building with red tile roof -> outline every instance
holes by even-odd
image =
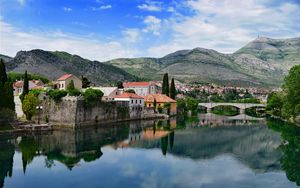
[[[28,81],[29,85],[29,90],[34,89],[44,89],[44,83],[40,80],[30,80]],[[22,94],[23,90],[24,81],[22,80],[18,81],[17,81],[13,83],[14,95],[18,95]]]
[[[165,108],[163,107],[167,104],[170,104],[170,115],[174,115],[177,114],[177,106],[176,101],[169,97],[163,94],[150,94],[144,97],[146,107],[154,107],[154,101],[156,101],[156,108]]]
[[[153,82],[125,82],[127,83],[123,83],[124,90],[134,90],[136,94],[140,95],[141,96],[145,96],[149,94],[153,94],[157,93],[157,87],[155,83]]]
[[[72,80],[73,80],[75,88],[78,89],[82,89],[82,82],[79,78],[72,74],[66,74],[64,75],[63,75],[57,79],[55,83],[58,89],[62,90],[66,90],[67,87],[71,81]]]

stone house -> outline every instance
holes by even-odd
[[[174,115],[177,114],[177,105],[176,101],[167,96],[163,94],[150,94],[144,97],[145,102],[145,106],[148,107],[154,107],[154,100],[156,100],[156,109],[160,107],[163,108],[166,104],[170,104],[170,115]]]
[[[158,89],[157,88],[156,84],[153,82],[125,82],[127,83],[123,83],[124,91],[129,90],[134,90],[137,95],[141,96],[145,96],[151,94],[156,94]]]
[[[67,87],[71,81],[72,80],[73,80],[75,88],[78,89],[82,89],[82,81],[78,78],[72,74],[66,74],[57,79],[55,83],[57,87],[57,89],[64,90],[68,89],[67,88]]]
[[[23,91],[24,81],[20,80],[22,81],[17,81],[13,83],[14,94],[15,96],[20,95],[24,92]],[[29,80],[28,82],[29,86],[29,90],[34,89],[43,89],[44,87],[44,83],[40,80]]]
[[[143,113],[144,105],[144,98],[134,93],[123,92],[122,94],[114,96],[114,101],[124,102],[128,102],[130,112],[130,118],[134,118],[141,117]]]

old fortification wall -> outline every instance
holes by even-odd
[[[78,127],[82,126],[99,124],[112,122],[116,122],[130,120],[147,119],[155,117],[154,111],[150,109],[138,108],[130,108],[128,102],[112,101],[114,102],[101,102],[99,101],[96,105],[92,107],[85,105],[83,98],[79,97],[72,97],[68,96],[63,98],[60,102],[56,102],[52,100],[48,99],[42,102],[43,109],[40,118],[41,122],[46,122],[46,120],[53,125],[73,127]],[[34,118],[36,121],[38,117],[38,112]]]

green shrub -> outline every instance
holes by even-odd
[[[36,106],[37,106],[39,102],[37,97],[33,94],[27,94],[29,95],[25,95],[22,105],[22,108],[27,120],[31,120],[32,116],[35,114],[36,110]]]
[[[161,113],[163,112],[163,108],[160,106],[158,107],[157,108],[158,112]]]
[[[82,94],[78,89],[71,89],[73,90],[68,90],[68,94],[71,96],[78,96]]]
[[[29,91],[29,94],[32,94],[36,96],[37,98],[42,91],[37,89],[33,89]]]
[[[96,105],[99,100],[100,102],[103,95],[103,92],[101,90],[93,89],[89,88],[91,89],[87,89],[83,95],[84,97],[84,101],[87,106],[94,106]]]
[[[8,124],[14,121],[16,116],[15,113],[16,112],[10,109],[4,108],[3,108],[1,109],[0,110],[0,124],[2,123],[6,124],[7,122]]]
[[[56,102],[58,102],[62,99],[61,98],[66,96],[67,94],[67,92],[63,90],[51,90],[50,92],[49,90],[49,95],[51,99],[52,99]]]

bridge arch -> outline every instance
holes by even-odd
[[[248,103],[200,103],[198,104],[199,108],[201,106],[206,108],[208,112],[211,112],[211,109],[218,106],[232,106],[237,108],[240,109],[240,113],[244,113],[245,110],[249,108],[257,107],[257,108],[259,107],[264,108],[267,106],[264,104]]]

